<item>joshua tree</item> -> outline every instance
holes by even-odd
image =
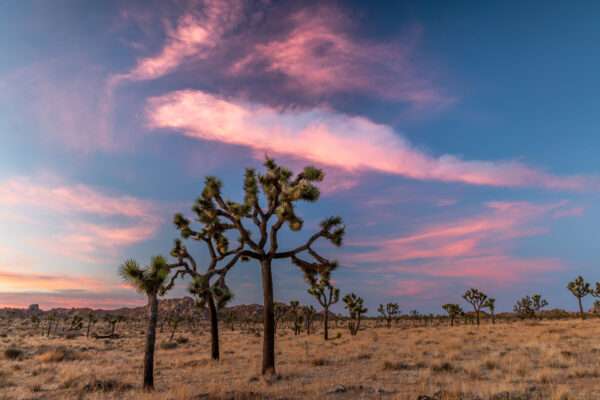
[[[590,284],[584,281],[583,277],[578,275],[578,278],[568,284],[567,288],[578,300],[581,318],[585,320],[585,315],[583,311],[582,303],[581,299],[591,292]]]
[[[176,316],[170,319],[170,323],[172,328],[171,335],[170,334],[169,342],[171,342],[172,341],[176,330],[181,320],[181,318]]]
[[[447,303],[442,306],[442,307],[448,314],[450,321],[450,326],[454,326],[454,321],[456,316],[462,314],[463,312],[462,308],[457,304]]]
[[[89,337],[91,324],[92,325],[96,325],[94,324],[98,321],[98,317],[92,312],[89,312],[87,316],[88,322],[87,326],[87,330],[86,337]]]
[[[367,312],[368,310],[367,308],[363,308],[363,304],[364,300],[353,293],[350,293],[343,297],[342,301],[343,300],[346,304],[345,308],[349,309],[350,319],[348,325],[350,331],[352,336],[356,335],[360,327],[361,315]]]
[[[287,310],[284,304],[278,303],[277,302],[274,306],[274,323],[275,329],[276,331],[279,322],[284,316],[286,314]]]
[[[535,318],[538,314],[541,309],[542,308],[548,305],[548,302],[542,298],[540,294],[536,294],[531,297],[527,295],[517,302],[513,309],[522,319],[529,318]]]
[[[41,320],[38,316],[34,315],[32,315],[31,318],[32,325],[34,325],[35,329],[39,328],[39,327]],[[42,334],[43,336],[43,333]]]
[[[487,295],[474,288],[471,288],[465,292],[465,293],[462,297],[469,303],[473,306],[476,316],[477,325],[480,325],[480,310],[484,305],[487,299]]]
[[[229,310],[227,315],[224,320],[224,321],[226,324],[230,324],[231,331],[233,332],[234,330],[234,322],[236,319],[236,315],[234,311],[233,310]]]
[[[312,323],[314,318],[316,314],[316,312],[315,308],[311,305],[303,308],[303,311],[304,319],[306,322],[307,335],[310,335]]]
[[[74,314],[70,322],[71,324],[67,331],[75,330],[79,330],[83,328],[83,317],[80,316],[76,314]]]
[[[253,259],[260,262],[263,288],[264,319],[262,374],[275,374],[275,354],[274,347],[275,339],[272,261],[276,259],[289,259],[304,272],[305,276],[313,276],[330,270],[336,264],[318,254],[311,246],[320,238],[327,239],[336,246],[341,246],[345,230],[340,217],[331,217],[322,222],[319,230],[311,236],[302,245],[287,251],[279,251],[279,232],[286,222],[292,231],[300,231],[303,225],[303,220],[295,214],[295,204],[300,201],[315,202],[319,196],[319,189],[312,183],[321,181],[324,177],[323,171],[311,166],[305,167],[303,171],[294,177],[290,169],[277,165],[274,160],[267,158],[265,162],[266,174],[257,174],[253,168],[246,169],[244,184],[245,195],[243,202],[239,203],[223,199],[221,192],[222,182],[215,177],[209,175],[205,180],[205,186],[194,208],[199,220],[205,224],[205,229],[216,231],[222,236],[223,230],[234,229],[240,234],[240,242],[244,247],[241,256],[245,259]],[[182,232],[189,232],[189,225],[186,220],[181,219],[179,226]],[[253,224],[258,235],[252,239],[246,223]],[[306,251],[315,261],[309,262],[298,257]],[[264,207],[260,204],[262,199],[266,200]]]
[[[495,323],[495,318],[494,314],[495,308],[495,303],[496,299],[492,298],[488,298],[486,302],[484,303],[483,307],[485,307],[489,309],[490,311],[492,322],[494,325]]]
[[[399,307],[398,303],[393,303],[389,302],[385,307],[381,304],[379,306],[377,311],[382,314],[383,318],[385,319],[387,324],[387,328],[390,329],[392,320],[398,315],[399,315]]]
[[[146,338],[144,362],[144,371],[143,386],[145,390],[150,390],[154,388],[153,370],[154,362],[154,356],[158,310],[158,295],[164,295],[166,290],[165,286],[169,273],[169,268],[165,259],[161,256],[156,256],[152,258],[151,266],[143,268],[134,260],[128,260],[120,267],[119,271],[124,281],[130,284],[139,292],[148,296],[148,325],[146,334]]]
[[[47,319],[48,323],[47,337],[49,337],[51,330],[53,324],[55,319],[53,314],[52,313],[48,313],[46,316],[46,321]]]
[[[593,297],[598,298],[600,297],[600,283],[598,282],[596,282],[596,286],[595,290],[590,290],[589,292]],[[600,302],[599,300],[595,300],[594,303],[594,312],[597,312],[600,308]]]
[[[536,317],[537,316],[539,315],[540,310],[548,305],[548,302],[544,299],[542,298],[541,294],[536,294],[532,296],[533,305],[533,309]]]
[[[216,221],[211,225],[207,224],[200,232],[193,231],[190,227],[190,221],[181,214],[176,214],[174,218],[174,224],[180,232],[183,239],[190,239],[205,242],[210,256],[210,261],[204,273],[198,270],[197,262],[188,252],[186,246],[182,244],[181,239],[175,239],[171,255],[177,258],[177,262],[168,266],[175,272],[167,289],[173,288],[176,278],[188,275],[192,277],[192,281],[187,289],[196,297],[196,306],[201,309],[208,308],[211,333],[211,359],[216,360],[220,359],[218,325],[218,309],[224,308],[233,298],[233,294],[226,284],[225,279],[226,274],[236,263],[240,257],[243,244],[233,250],[229,250],[229,242],[224,233],[226,229],[221,223]],[[228,262],[221,268],[217,268],[220,262]],[[193,210],[198,212],[198,206],[194,205]],[[212,283],[212,278],[217,278]]]
[[[299,302],[297,301],[292,300],[291,302],[290,300],[290,313],[291,315],[294,319],[294,333],[295,335],[299,335],[301,329],[303,318],[299,311]]]
[[[324,317],[323,321],[324,331],[324,339],[328,341],[328,325],[329,307],[339,301],[339,289],[334,287],[330,284],[329,273],[322,275],[320,280],[311,282],[311,287],[308,291],[311,295],[317,299],[319,303],[324,309]]]

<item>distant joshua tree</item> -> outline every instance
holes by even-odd
[[[516,304],[513,308],[514,312],[518,313],[519,317],[523,319],[530,318],[536,318],[536,317],[541,309],[542,308],[548,305],[548,302],[542,298],[540,294],[536,294],[531,297],[525,296],[520,300]]]
[[[490,311],[492,322],[494,325],[495,323],[495,317],[494,313],[495,309],[495,303],[496,299],[492,298],[488,298],[486,302],[484,303],[483,307],[485,307],[489,309]]]
[[[83,327],[83,317],[80,316],[76,314],[74,314],[70,322],[71,324],[67,331],[78,330],[82,329]]]
[[[377,311],[381,314],[386,321],[387,325],[387,328],[390,329],[392,320],[398,315],[400,314],[399,307],[398,303],[393,303],[389,302],[385,307],[381,304],[379,306]]]
[[[234,330],[234,323],[236,319],[236,315],[234,311],[233,310],[229,310],[227,315],[224,320],[225,323],[230,325],[230,328],[233,333]]]
[[[156,256],[152,258],[151,266],[143,268],[134,260],[128,260],[120,267],[119,271],[124,281],[132,285],[138,292],[146,294],[148,298],[148,325],[146,334],[146,338],[144,362],[144,371],[143,386],[145,390],[150,390],[154,388],[153,370],[157,320],[158,316],[158,295],[164,295],[166,290],[165,285],[170,271],[166,260],[161,256]]]
[[[290,300],[290,313],[294,320],[293,319],[294,327],[293,325],[295,335],[299,335],[300,333],[301,328],[303,319],[303,317],[300,313],[299,306],[299,302],[297,301],[292,300],[291,302]]]
[[[327,273],[322,275],[320,281],[311,281],[311,287],[307,292],[317,299],[319,303],[324,309],[323,328],[324,326],[324,339],[328,341],[328,329],[329,307],[339,301],[339,289],[332,286],[329,277],[329,273]]]
[[[353,293],[348,294],[342,299],[346,304],[345,308],[349,310],[350,318],[348,325],[351,335],[354,336],[356,335],[360,327],[361,315],[369,311],[367,308],[363,308],[364,299],[357,296]]]
[[[595,286],[596,286],[595,290],[590,290],[590,292],[589,292],[592,296],[596,298],[600,298],[600,283],[598,282],[597,281]],[[599,300],[595,300],[594,303],[594,312],[597,312],[599,309],[600,311],[600,302]]]
[[[310,305],[303,308],[303,313],[304,319],[306,323],[307,335],[310,335],[312,324],[314,319],[316,315],[316,309],[311,305]]]
[[[170,324],[172,328],[171,335],[170,334],[169,342],[172,342],[175,332],[181,320],[181,318],[177,316],[170,319]]]
[[[583,311],[582,303],[581,299],[591,292],[590,283],[585,282],[582,276],[578,276],[578,278],[568,284],[567,288],[578,300],[581,318],[585,320],[585,315]]]
[[[473,306],[476,316],[477,325],[480,325],[480,310],[484,305],[486,301],[488,296],[482,292],[474,288],[470,288],[472,289],[467,290],[462,297],[469,303]]]
[[[48,313],[47,315],[46,313],[46,319],[48,322],[47,337],[49,337],[55,318],[53,314],[52,313]]]
[[[276,330],[280,320],[284,317],[287,311],[287,310],[286,306],[280,303],[276,303],[274,306],[274,322],[275,332]]]
[[[34,325],[35,329],[38,329],[40,324],[41,320],[38,316],[34,315],[32,315],[31,318],[32,325]]]
[[[457,304],[447,303],[442,306],[442,307],[447,313],[449,317],[450,321],[450,326],[453,326],[454,324],[455,317],[462,314],[463,312],[462,308]]]
[[[89,312],[87,316],[88,323],[87,324],[87,328],[86,337],[89,337],[90,332],[90,328],[91,326],[96,324],[98,320],[98,318],[93,312]]]

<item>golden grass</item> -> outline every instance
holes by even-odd
[[[341,332],[341,338],[324,342],[320,334],[294,336],[289,329],[278,329],[276,349],[278,376],[267,379],[259,378],[262,338],[246,331],[221,329],[221,362],[209,360],[210,342],[209,333],[178,332],[190,341],[165,351],[157,346],[155,372],[156,392],[143,393],[141,386],[144,335],[141,328],[120,327],[122,338],[117,340],[45,338],[24,328],[3,329],[9,336],[1,338],[0,351],[11,346],[23,350],[23,358],[15,360],[0,359],[0,399],[157,399],[190,400],[230,398],[301,399],[415,399],[422,394],[431,395],[439,390],[447,391],[446,399],[475,398],[488,399],[497,392],[507,391],[524,399],[528,396],[538,399],[598,399],[600,387],[600,319],[583,321],[521,322],[476,326],[384,327],[369,326],[352,338],[345,329],[329,329],[332,337]],[[344,385],[346,392],[326,394],[338,385]],[[157,343],[168,341],[167,332],[158,335]]]

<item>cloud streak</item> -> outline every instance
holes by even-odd
[[[347,115],[323,108],[308,110],[283,109],[242,101],[229,100],[198,90],[182,90],[149,99],[147,111],[150,126],[154,128],[170,128],[191,137],[249,147],[257,150],[291,156],[353,171],[370,170],[394,174],[417,180],[450,182],[503,187],[538,187],[555,190],[574,190],[597,189],[596,179],[579,176],[557,176],[527,166],[517,161],[491,161],[465,160],[453,155],[433,156],[413,146],[389,126],[375,123],[364,117]]]
[[[109,254],[115,255],[120,249],[132,244],[145,241],[154,237],[163,218],[157,216],[157,206],[150,201],[123,195],[112,195],[90,186],[78,184],[72,185],[53,182],[40,183],[28,178],[13,178],[0,184],[0,204],[10,209],[13,215],[20,215],[30,220],[26,225],[30,226],[35,234],[27,236],[26,241],[34,245],[44,248],[49,252],[90,262],[97,262],[104,259]],[[58,221],[58,225],[52,224],[54,220]],[[36,218],[41,214],[45,218]]]

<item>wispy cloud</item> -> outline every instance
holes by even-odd
[[[238,25],[243,16],[243,2],[236,0],[231,1],[215,0],[205,0],[195,10],[191,9],[178,19],[174,28],[165,21],[167,38],[160,52],[156,55],[139,59],[136,65],[127,73],[113,75],[109,81],[111,86],[123,81],[139,81],[156,79],[174,71],[189,59],[201,59],[206,57],[220,44],[224,34]]]
[[[535,204],[524,202],[488,202],[485,210],[478,215],[453,221],[424,225],[412,234],[395,238],[361,241],[348,241],[347,245],[359,249],[358,253],[344,256],[349,263],[374,265],[377,267],[368,269],[370,273],[376,272],[385,274],[394,273],[420,277],[419,279],[438,277],[451,278],[464,284],[475,282],[491,285],[502,285],[538,279],[540,273],[560,270],[567,268],[561,260],[545,258],[520,258],[511,252],[519,238],[541,234],[547,231],[541,221],[559,210],[565,210],[566,202],[550,204]]]
[[[31,220],[27,225],[31,227],[33,234],[27,235],[26,240],[30,243],[44,248],[50,252],[90,262],[94,261],[105,260],[107,256],[114,255],[121,249],[131,244],[148,240],[155,235],[163,219],[157,215],[158,207],[151,201],[136,198],[131,196],[110,194],[105,191],[86,185],[47,181],[42,183],[30,178],[14,178],[2,183],[0,187],[0,204],[10,210],[13,215],[22,216]]]
[[[310,110],[277,109],[264,105],[225,99],[199,90],[182,90],[149,99],[148,114],[150,126],[156,128],[170,128],[192,137],[244,146],[272,153],[288,155],[348,170],[370,170],[401,175],[411,179],[510,187],[538,187],[556,190],[573,190],[598,189],[597,180],[580,176],[557,176],[527,166],[517,161],[469,161],[450,154],[436,157],[416,148],[389,126],[375,123],[364,117],[352,116],[321,108]]]
[[[296,90],[318,96],[326,94],[356,92],[407,102],[419,107],[440,108],[452,103],[453,99],[445,95],[428,80],[414,63],[416,42],[421,33],[421,29],[417,24],[413,24],[405,36],[395,39],[394,43],[383,43],[371,42],[351,34],[354,23],[343,11],[331,5],[315,7],[307,7],[287,17],[286,25],[290,27],[287,32],[264,43],[257,43],[250,54],[235,63],[229,70],[236,75],[249,75],[267,72],[283,74],[288,78],[287,83]]]

